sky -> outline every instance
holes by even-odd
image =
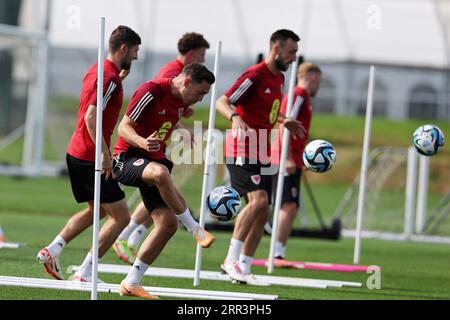
[[[268,51],[268,43],[271,33],[280,28],[292,29],[301,36],[300,53],[312,59],[343,60],[351,58],[355,60],[439,67],[446,65],[445,46],[433,2],[428,0],[276,0],[95,0],[52,0],[50,23],[50,39],[53,45],[79,48],[83,47],[96,48],[98,41],[99,18],[105,15],[107,37],[118,24],[129,25],[141,35],[144,47],[153,50],[165,52],[176,52],[176,43],[183,33],[191,31],[202,33],[214,48],[217,42],[222,41],[223,55],[236,57],[255,56],[259,53]],[[45,0],[27,0],[29,8],[23,18],[24,24],[29,27],[38,20],[36,12],[42,9]]]

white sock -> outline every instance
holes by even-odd
[[[66,245],[67,244],[65,240],[59,235],[58,236],[57,235],[51,244],[50,242],[50,244],[47,248],[52,256],[59,256]]]
[[[128,239],[128,245],[131,247],[138,247],[142,239],[146,234],[147,228],[144,224],[141,224],[132,232]]]
[[[117,240],[128,240],[128,239],[130,235],[138,226],[138,224],[132,219],[131,218],[130,222],[126,228],[125,226],[125,228],[118,237]]]
[[[186,227],[189,232],[192,232],[195,228],[199,226],[199,225],[193,218],[189,210],[189,208],[187,208],[182,214],[176,215],[177,219]]]
[[[226,262],[229,263],[238,262],[238,261],[244,242],[236,239],[231,239],[227,257],[226,258]]]
[[[275,257],[280,257],[284,258],[285,256],[285,252],[286,248],[284,244],[283,246],[283,243],[279,241],[276,241],[275,248],[274,258]]]
[[[251,273],[251,268],[253,257],[248,256],[241,254],[240,253],[239,260],[239,265],[244,273],[246,274]]]
[[[91,252],[89,252],[86,257],[82,264],[76,273],[79,276],[84,278],[85,277],[90,277],[92,273],[92,256]]]
[[[124,280],[125,285],[131,285],[140,284],[141,280],[149,266],[137,258],[136,259],[131,269],[128,274]]]

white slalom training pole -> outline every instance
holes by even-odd
[[[418,154],[414,147],[412,146],[408,148],[407,168],[406,187],[405,194],[406,192],[405,207],[404,234],[406,240],[410,240],[411,236],[413,232],[413,221],[415,205],[416,194],[417,172],[417,164]]]
[[[215,125],[215,118],[216,110],[215,106],[216,100],[216,92],[218,80],[218,72],[220,67],[221,51],[222,42],[218,40],[216,47],[215,61],[214,68],[215,82],[212,86],[209,117],[207,141],[206,147],[204,167],[204,172],[200,210],[200,216],[199,223],[202,228],[205,224],[206,201],[211,171],[211,153],[213,136],[213,132]],[[200,273],[202,258],[202,248],[200,244],[197,244],[196,258],[195,263],[194,286],[198,286],[200,283]]]
[[[418,185],[417,196],[416,219],[415,232],[422,235],[425,224],[426,219],[427,203],[427,198],[429,179],[429,165],[430,157],[422,155],[419,155],[419,168]]]
[[[95,178],[94,201],[93,228],[92,255],[92,283],[91,300],[97,300],[97,288],[98,266],[98,247],[99,225],[100,202],[101,190],[101,155],[103,135],[102,134],[102,123],[103,101],[103,77],[104,65],[103,61],[104,57],[105,22],[105,17],[101,17],[100,24],[98,50],[98,64],[97,87],[96,125],[95,154]]]
[[[363,223],[366,189],[366,181],[368,161],[368,156],[370,145],[371,124],[372,120],[374,82],[375,70],[375,66],[371,65],[370,68],[366,114],[363,146],[361,166],[360,181],[359,190],[357,211],[356,232],[355,237],[354,258],[353,260],[354,264],[359,264],[361,253],[361,232]]]
[[[284,184],[285,170],[286,161],[289,144],[289,136],[290,138],[289,130],[283,129],[281,158],[280,159],[278,176],[277,183],[276,198],[275,202],[271,238],[268,265],[268,273],[272,273],[274,268],[274,260],[275,246],[277,239],[278,224],[279,216],[279,212],[281,208],[281,203]],[[291,65],[291,73],[289,87],[288,98],[285,117],[290,117],[293,101],[295,82],[297,72],[298,58]]]

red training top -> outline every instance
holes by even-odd
[[[163,66],[160,70],[158,74],[155,78],[155,79],[166,78],[172,78],[178,76],[182,71],[184,67],[184,65],[177,59],[175,60],[170,62]]]
[[[90,104],[96,106],[97,102],[97,64],[93,64],[84,77],[79,105],[78,113],[77,126],[71,138],[67,151],[67,153],[76,158],[88,161],[95,162],[95,141],[92,140],[88,132],[84,118]],[[123,100],[123,92],[122,83],[119,75],[119,71],[113,63],[106,59],[104,63],[103,108],[103,136],[108,147],[110,147],[111,137],[118,120],[119,115]]]
[[[300,139],[293,139],[292,135],[290,135],[290,151],[297,168],[302,168],[303,166],[302,156],[308,140],[309,132],[312,116],[312,109],[309,95],[304,88],[296,86],[294,92],[293,103],[291,113],[289,117],[299,120],[306,130],[306,134],[304,138]],[[273,164],[279,164],[279,160],[281,156],[281,148],[278,147],[282,144],[282,139],[277,133],[272,149],[271,158]],[[287,107],[287,96],[284,96],[282,104],[281,110],[285,115]]]
[[[179,99],[173,96],[170,91],[172,79],[168,78],[161,78],[148,81],[142,84],[133,94],[125,114],[132,120],[137,123],[135,130],[141,136],[146,138],[150,136],[153,132],[157,131],[159,138],[163,139],[159,151],[155,152],[151,152],[141,149],[142,153],[146,154],[151,160],[160,160],[164,158],[165,142],[170,136],[176,123],[178,122],[187,106]],[[119,136],[114,148],[114,156],[126,151],[131,147],[136,148]]]
[[[248,126],[256,131],[256,136],[251,137],[251,133],[247,133],[250,137],[244,141],[238,141],[237,137],[233,138],[231,130],[229,132],[226,139],[225,156],[232,158],[243,157],[249,159],[256,159],[267,164],[270,160],[270,132],[277,120],[282,97],[284,82],[284,77],[281,72],[275,75],[269,70],[265,62],[262,62],[249,68],[240,76],[229,90],[225,94],[231,103],[236,106],[235,112],[246,122]]]

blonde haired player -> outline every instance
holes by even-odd
[[[275,247],[275,258],[274,262],[275,266],[283,266],[287,242],[292,229],[292,225],[299,207],[300,185],[301,176],[303,167],[302,155],[308,140],[310,125],[311,127],[312,111],[310,98],[316,95],[320,87],[322,70],[315,64],[310,62],[304,62],[298,67],[297,76],[297,84],[294,90],[293,105],[289,117],[297,120],[301,122],[306,131],[304,137],[295,139],[291,135],[286,162],[286,173],[288,174],[285,178],[282,199],[282,205],[280,212],[277,239]],[[272,147],[271,158],[272,156],[272,164],[278,165],[281,154],[281,145],[283,125],[279,124],[279,133]],[[287,108],[287,95],[282,100],[281,112],[285,113]],[[278,175],[274,175],[272,179],[272,190],[276,191]]]

